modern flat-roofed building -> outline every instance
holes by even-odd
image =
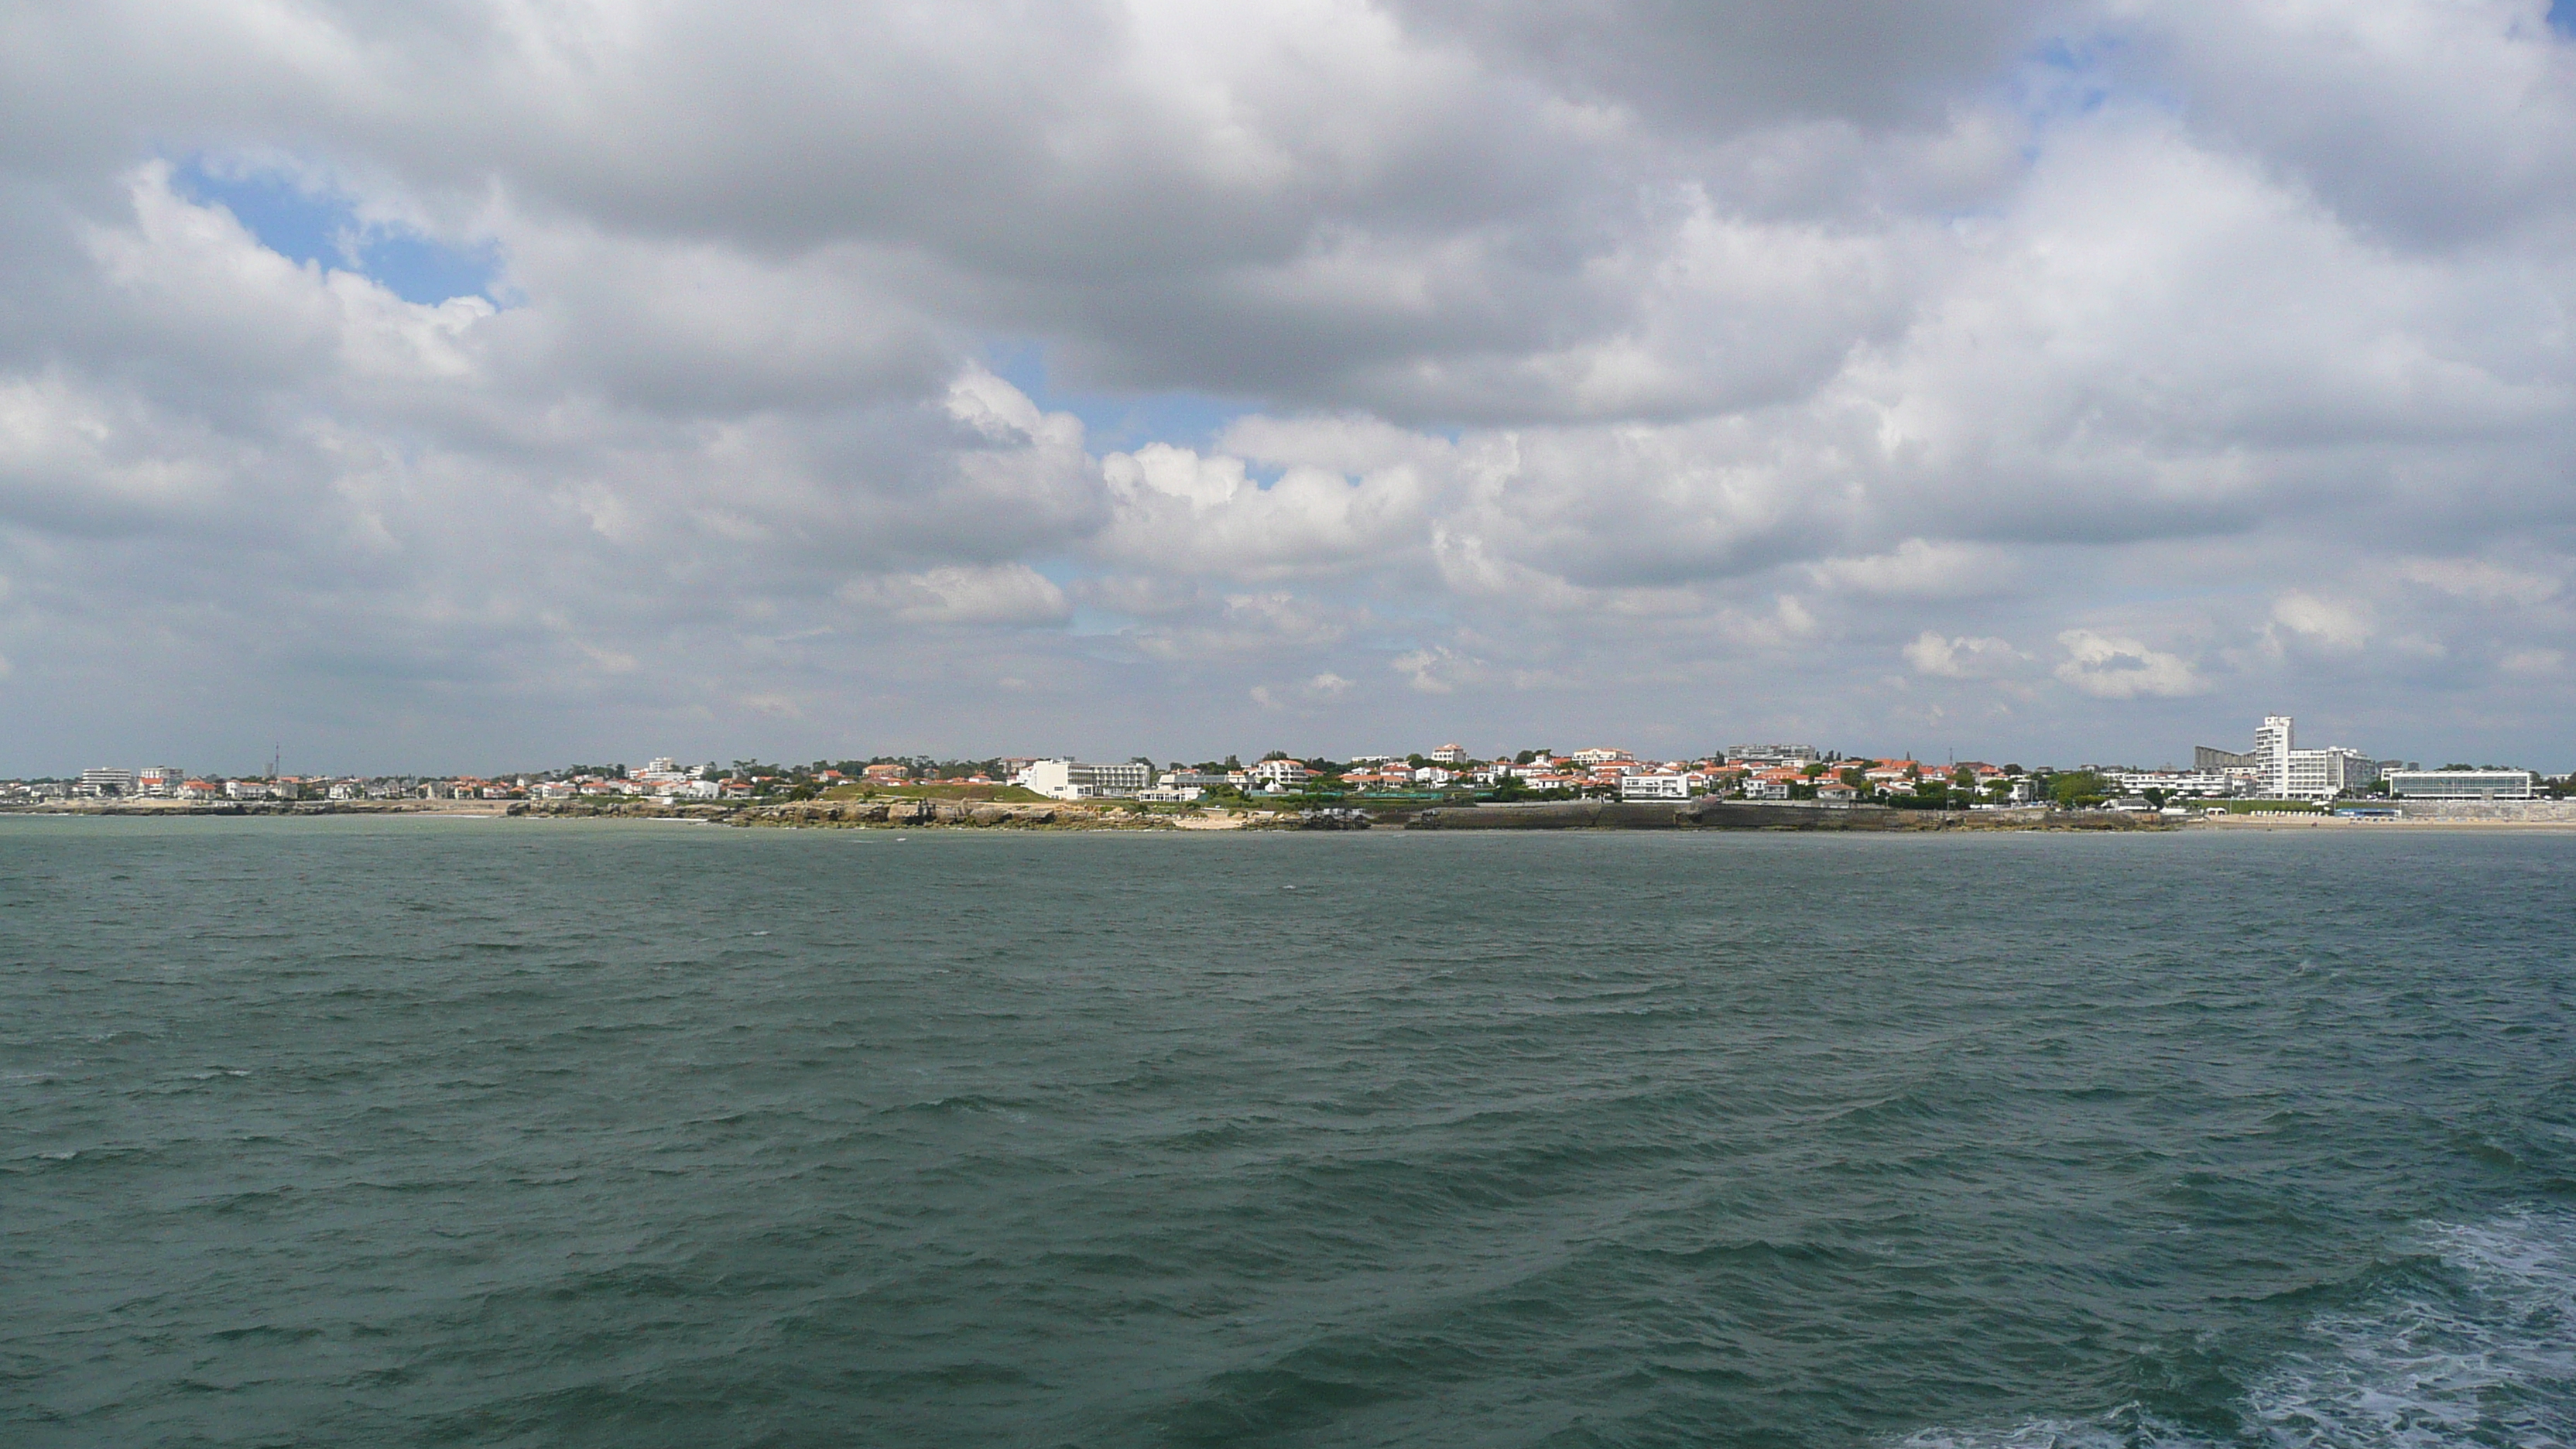
[[[2286,716],[2266,716],[2256,733],[2254,750],[2259,790],[2276,799],[2330,799],[2344,791],[2365,789],[2380,780],[2383,762],[2348,748],[2297,749],[2293,718]]]
[[[1063,800],[1130,796],[1153,785],[1153,767],[1142,763],[1108,764],[1083,763],[1068,759],[1034,760],[1014,778],[1013,783],[1048,797]]]
[[[136,775],[132,770],[116,767],[94,767],[83,770],[79,782],[79,793],[90,796],[130,796],[136,792]]]
[[[1619,782],[1619,796],[1621,800],[1685,800],[1689,798],[1691,785],[1696,777],[1683,773],[1654,773],[1638,772],[1621,776]]]
[[[1726,759],[1748,763],[1778,765],[1804,764],[1821,758],[1818,749],[1810,745],[1773,743],[1769,744],[1738,744],[1728,746],[1724,752]]]
[[[2151,788],[2160,789],[2171,795],[2215,797],[2228,794],[2232,783],[2224,773],[2197,771],[2189,772],[2158,771],[2154,772],[2122,772],[2111,776],[2127,794],[2138,795]]]
[[[2389,772],[2386,777],[2391,797],[2406,799],[2500,800],[2528,800],[2534,797],[2534,776],[2529,772],[2518,770],[2477,770],[2402,770]]]

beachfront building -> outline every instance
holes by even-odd
[[[2119,772],[2110,776],[2127,795],[2141,795],[2150,788],[2160,790],[2167,796],[2219,797],[2230,794],[2235,784],[2223,771],[2193,771]]]
[[[1060,758],[1031,761],[1011,782],[1050,798],[1068,801],[1091,798],[1124,798],[1153,787],[1153,767],[1144,763],[1098,764]]]
[[[2528,800],[2534,797],[2535,776],[2523,770],[2479,769],[2448,770],[2396,770],[2386,775],[2390,795],[2395,798],[2436,800]]]
[[[2296,747],[2293,717],[2268,716],[2256,731],[2255,748],[2257,787],[2262,793],[2277,799],[2330,799],[2343,792],[2367,789],[2381,778],[2383,762],[2345,747],[2305,750]]]
[[[1641,800],[1688,800],[1694,784],[1704,784],[1704,777],[1688,773],[1658,771],[1629,773],[1621,776],[1618,782],[1619,797],[1622,801]]]
[[[117,767],[93,767],[82,771],[77,788],[80,795],[95,797],[121,797],[134,795],[136,788],[136,775],[134,771]]]

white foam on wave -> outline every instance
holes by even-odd
[[[2576,1224],[2563,1217],[2522,1213],[2482,1225],[2438,1227],[2426,1235],[2425,1245],[2459,1279],[2456,1285],[2407,1294],[2369,1311],[2326,1314],[2310,1324],[2324,1351],[2293,1357],[2248,1389],[2248,1419],[2265,1443],[2306,1449],[2352,1444],[2417,1449],[2469,1444],[2561,1449],[2576,1435]]]
[[[2046,1418],[1992,1429],[1928,1429],[1897,1442],[1903,1449],[2214,1449],[2219,1443],[2277,1449],[2506,1449],[2565,1449],[2576,1440],[2576,1218],[2523,1211],[2480,1225],[2436,1225],[2421,1235],[2420,1248],[2441,1260],[2450,1280],[2399,1293],[2367,1308],[2320,1315],[2307,1326],[2314,1348],[2288,1357],[2248,1385],[2238,1436],[2218,1442],[2180,1430],[2130,1404],[2091,1420]]]
[[[2126,1405],[2090,1422],[2050,1419],[2034,1420],[2006,1428],[1986,1430],[1924,1430],[1899,1441],[1900,1449],[2168,1449],[2198,1449],[2209,1442],[2157,1420],[2135,1405]]]

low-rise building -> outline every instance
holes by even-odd
[[[1726,759],[1751,765],[1802,765],[1820,759],[1820,752],[1813,746],[1797,744],[1739,744],[1729,746],[1725,752]]]
[[[2399,770],[2386,773],[2390,796],[2403,799],[2505,800],[2528,800],[2534,797],[2534,776],[2529,772],[2518,770],[2463,769],[2457,770]]]
[[[1466,749],[1460,744],[1453,742],[1443,745],[1428,754],[1427,759],[1439,764],[1453,765],[1466,763],[1469,757]]]
[[[2162,790],[2168,796],[2218,797],[2230,794],[2235,786],[2229,776],[2221,771],[2194,771],[2190,772],[2170,771],[2142,772],[2119,772],[2110,776],[2125,793],[2139,795],[2150,789]]]
[[[1142,763],[1098,764],[1059,758],[1032,761],[1014,778],[1013,783],[1051,798],[1065,800],[1130,796],[1153,785],[1153,767]]]
[[[1687,800],[1700,777],[1686,773],[1641,771],[1622,775],[1618,783],[1619,799],[1624,800]]]
[[[1255,785],[1273,789],[1292,788],[1305,783],[1313,778],[1314,773],[1299,760],[1281,758],[1262,760],[1250,768],[1248,774]]]

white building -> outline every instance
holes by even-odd
[[[1205,792],[1197,786],[1157,786],[1138,790],[1134,793],[1137,800],[1158,803],[1187,803],[1197,801]]]
[[[1142,763],[1096,764],[1058,758],[1032,761],[1014,777],[1011,783],[1058,800],[1132,796],[1153,786],[1153,767]]]
[[[2296,747],[2293,719],[2287,716],[2268,716],[2257,730],[2255,751],[2258,790],[2274,799],[2329,799],[2345,791],[2365,789],[2380,779],[2381,762],[2342,746],[2307,751]]]
[[[186,773],[177,767],[165,766],[147,766],[137,771],[135,778],[137,792],[149,796],[164,798],[175,796],[186,778]]]
[[[1787,800],[1791,798],[1791,788],[1787,781],[1749,778],[1743,784],[1743,798],[1750,800]]]
[[[93,767],[82,771],[78,786],[79,793],[86,796],[130,796],[136,793],[136,775],[134,771],[117,767]]]
[[[2386,776],[2392,798],[2479,800],[2528,800],[2534,797],[2534,776],[2521,770],[2463,770],[2391,771]]]
[[[1462,745],[1452,742],[1441,746],[1428,754],[1427,758],[1435,763],[1452,765],[1466,763],[1468,759],[1468,752]]]
[[[1641,773],[1624,774],[1619,781],[1619,799],[1624,800],[1688,800],[1693,786],[1701,777],[1684,773]]]
[[[1313,777],[1313,773],[1302,762],[1291,759],[1269,759],[1255,764],[1247,773],[1254,784],[1265,788],[1284,789],[1304,784]]]
[[[1577,764],[1590,766],[1635,760],[1634,752],[1612,747],[1593,747],[1575,752],[1570,758]]]
[[[2225,773],[2217,771],[2162,771],[2158,772],[2123,772],[2112,776],[2125,794],[2138,795],[2149,789],[2159,789],[2169,796],[2220,797],[2230,793],[2234,783]]]
[[[692,779],[698,774],[696,770],[680,766],[668,757],[655,757],[643,769],[630,771],[628,778],[648,786],[652,786]],[[648,789],[645,793],[658,793]]]

